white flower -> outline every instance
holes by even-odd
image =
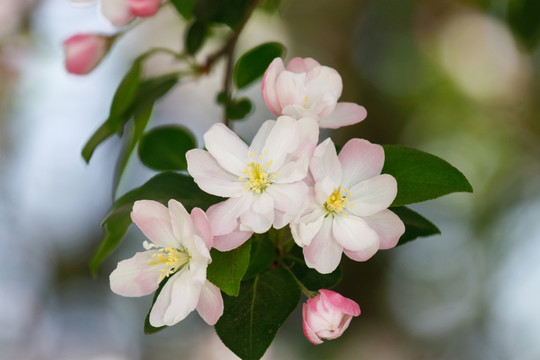
[[[136,253],[132,258],[119,262],[117,268],[110,274],[110,285],[112,290],[119,295],[133,297],[148,295],[155,291],[163,279],[168,278],[157,298],[150,313],[150,324],[155,327],[166,325],[171,326],[182,320],[195,309],[208,324],[214,325],[223,313],[223,302],[220,290],[206,279],[206,268],[211,261],[209,250],[212,246],[213,238],[208,220],[202,209],[194,208],[190,215],[180,202],[170,200],[167,207],[155,201],[142,200],[135,202],[131,216],[133,221],[152,243],[144,242],[145,251]]]
[[[330,273],[338,266],[343,252],[350,258],[357,261],[365,261],[375,254],[378,249],[386,249],[395,246],[405,229],[403,222],[394,213],[387,209],[397,195],[397,182],[390,174],[380,174],[384,163],[384,151],[381,146],[359,139],[352,139],[345,144],[338,157],[333,142],[328,138],[316,148],[310,164],[310,172],[313,184],[308,205],[291,223],[291,232],[296,243],[303,248],[306,264],[322,273]]]
[[[318,139],[318,126],[315,120],[307,118],[297,120],[283,115],[275,121],[269,120],[263,124],[249,147],[233,132],[222,124],[214,124],[204,136],[207,151],[199,149],[190,150],[187,154],[188,170],[201,189],[211,194],[230,198],[212,207],[211,225],[215,236],[225,235],[235,231],[264,233],[272,226],[280,228],[288,224],[300,209],[308,191],[307,185],[302,181],[306,176],[310,157]]]

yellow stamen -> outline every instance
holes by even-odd
[[[348,189],[345,188],[342,194],[342,189],[340,185],[339,187],[334,190],[325,203],[324,207],[327,212],[331,214],[338,214],[342,212],[348,202],[347,198],[351,196]],[[352,208],[352,205],[349,207]]]
[[[154,266],[161,265],[167,267],[163,267],[159,270],[163,273],[160,275],[160,280],[173,274],[180,269],[189,262],[190,257],[187,249],[180,249],[170,246],[166,248],[160,247],[154,244],[150,244],[146,242],[142,245],[148,250],[155,248],[159,248],[157,252],[152,255],[153,260],[149,261],[149,265]]]

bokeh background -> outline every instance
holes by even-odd
[[[257,11],[239,41],[239,52],[267,40],[279,40],[288,47],[287,57],[311,57],[340,71],[345,86],[341,101],[354,101],[368,108],[368,118],[362,123],[331,133],[337,144],[353,136],[384,144],[397,143],[437,154],[463,171],[475,189],[474,194],[454,194],[412,207],[440,226],[443,235],[420,239],[395,249],[383,251],[364,264],[344,260],[345,272],[337,291],[359,302],[362,312],[342,338],[314,347],[302,336],[300,311],[295,312],[282,329],[264,359],[375,359],[379,360],[454,359],[540,360],[540,101],[538,94],[540,83],[540,2],[536,0],[284,0],[277,15]],[[100,146],[88,166],[79,154],[87,138],[107,116],[112,95],[134,56],[154,45],[180,48],[186,24],[167,7],[122,38],[95,71],[84,77],[68,75],[63,68],[62,40],[77,32],[115,32],[94,5],[78,6],[67,0],[0,0],[0,359],[98,359],[102,360],[145,359],[235,359],[234,355],[220,343],[212,328],[193,315],[174,327],[152,336],[143,335],[143,322],[152,297],[134,299],[118,297],[108,288],[108,276],[117,262],[141,250],[142,235],[133,228],[117,251],[105,262],[97,279],[91,278],[87,264],[101,237],[100,222],[112,202],[112,175],[121,142],[115,138]],[[212,123],[221,120],[221,110],[214,102],[222,74],[218,67],[208,77],[179,86],[156,106],[151,125],[177,123],[189,126],[199,138]],[[263,121],[272,117],[262,102],[258,84],[245,92],[256,105],[248,119],[234,124],[235,130],[249,140]],[[143,168],[135,157],[119,190],[120,194],[147,181],[154,173]],[[174,65],[168,57],[156,58],[146,68],[147,75],[163,72]],[[219,44],[210,40],[208,50]]]

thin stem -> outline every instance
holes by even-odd
[[[315,298],[313,297],[317,296],[317,292],[312,291],[307,288],[296,276],[292,270],[285,264],[284,265],[283,261],[279,261],[280,265],[289,272],[294,279],[297,283],[302,291],[310,298]]]

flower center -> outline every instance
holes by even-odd
[[[244,181],[245,185],[245,191],[252,191],[258,194],[260,194],[265,191],[268,186],[272,184],[272,180],[276,178],[277,174],[270,174],[268,169],[272,164],[272,160],[270,160],[265,163],[265,166],[258,162],[254,161],[247,164],[243,172],[244,176],[239,178],[240,181]],[[259,156],[259,160],[263,161],[263,155]],[[255,154],[250,154],[250,157],[253,158]]]
[[[342,187],[340,186],[335,189],[324,204],[324,207],[327,212],[331,214],[338,214],[342,212],[348,202],[348,197],[352,197],[347,188],[345,188],[342,193]],[[352,208],[352,204],[350,207]]]
[[[160,280],[173,274],[182,267],[189,262],[190,257],[188,252],[186,248],[180,249],[171,246],[164,248],[165,247],[160,247],[154,244],[150,244],[145,241],[142,245],[148,250],[154,248],[159,249],[152,256],[153,260],[149,261],[149,265],[156,266],[164,266],[159,270],[163,273],[160,276]]]

